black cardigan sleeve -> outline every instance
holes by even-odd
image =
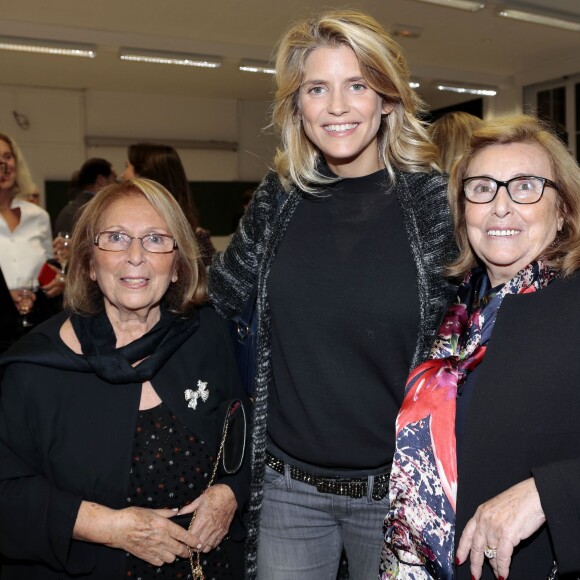
[[[25,365],[14,364],[7,369],[2,384],[2,396],[0,400],[0,551],[6,557],[24,560],[40,561],[58,570],[73,574],[90,572],[94,565],[94,555],[91,545],[72,541],[73,530],[82,498],[55,487],[42,473],[42,468],[35,443],[35,433],[31,423],[33,419],[28,412]]]
[[[228,319],[241,312],[248,297],[257,280],[259,266],[264,250],[269,225],[277,213],[278,197],[282,187],[275,173],[269,172],[258,188],[225,252],[217,254],[209,271],[209,295],[214,306],[221,315]]]

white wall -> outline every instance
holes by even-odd
[[[5,132],[16,140],[24,152],[34,178],[44,196],[43,185],[46,179],[68,180],[73,172],[89,157],[98,156],[110,160],[118,172],[122,170],[126,157],[126,146],[86,146],[85,137],[125,138],[134,141],[153,139],[233,142],[238,144],[238,151],[178,148],[190,180],[221,181],[259,181],[266,172],[277,142],[273,134],[262,131],[267,122],[268,103],[161,95],[84,91],[0,87],[0,132]],[[13,111],[25,116],[29,122],[28,130],[18,127]]]
[[[14,139],[20,146],[29,165],[33,178],[43,193],[44,179],[68,179],[73,171],[81,165],[85,159],[84,142],[84,116],[83,93],[79,91],[70,91],[35,89],[25,89],[14,87],[0,87],[0,132],[4,132]],[[27,119],[30,127],[26,130],[20,127],[14,117],[14,111]]]
[[[266,167],[270,165],[273,159],[278,142],[273,133],[273,129],[267,126],[270,121],[270,103],[253,101],[239,101],[238,106],[238,121],[240,148],[238,158],[239,180],[244,181],[251,181],[256,180],[256,176],[264,175]],[[262,123],[257,126],[257,122]]]
[[[484,97],[484,119],[488,119],[514,115],[523,113],[523,87],[517,87],[500,87],[495,97]]]

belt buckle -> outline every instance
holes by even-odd
[[[314,478],[314,483],[316,489],[319,493],[336,494],[336,486],[335,488],[336,478],[327,478],[319,476]]]

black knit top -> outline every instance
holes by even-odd
[[[347,476],[359,471],[383,468],[391,461],[394,449],[393,431],[384,427],[394,423],[403,395],[401,385],[405,382],[414,352],[420,321],[420,309],[416,280],[416,269],[405,229],[403,214],[392,191],[386,169],[367,176],[341,180],[316,197],[308,197],[298,206],[274,261],[267,285],[272,316],[272,359],[274,380],[269,396],[268,432],[271,452],[293,464],[298,460],[315,467],[306,470],[317,473],[332,469],[333,474]]]

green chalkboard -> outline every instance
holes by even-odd
[[[246,192],[255,190],[259,184],[258,182],[190,182],[190,186],[196,206],[199,212],[201,225],[210,231],[212,235],[219,236],[228,235],[235,231],[237,224],[243,212],[243,199]]]
[[[45,181],[45,191],[46,207],[51,219],[51,223],[54,230],[54,222],[60,211],[68,202],[68,195],[67,195],[70,185],[70,181]]]

